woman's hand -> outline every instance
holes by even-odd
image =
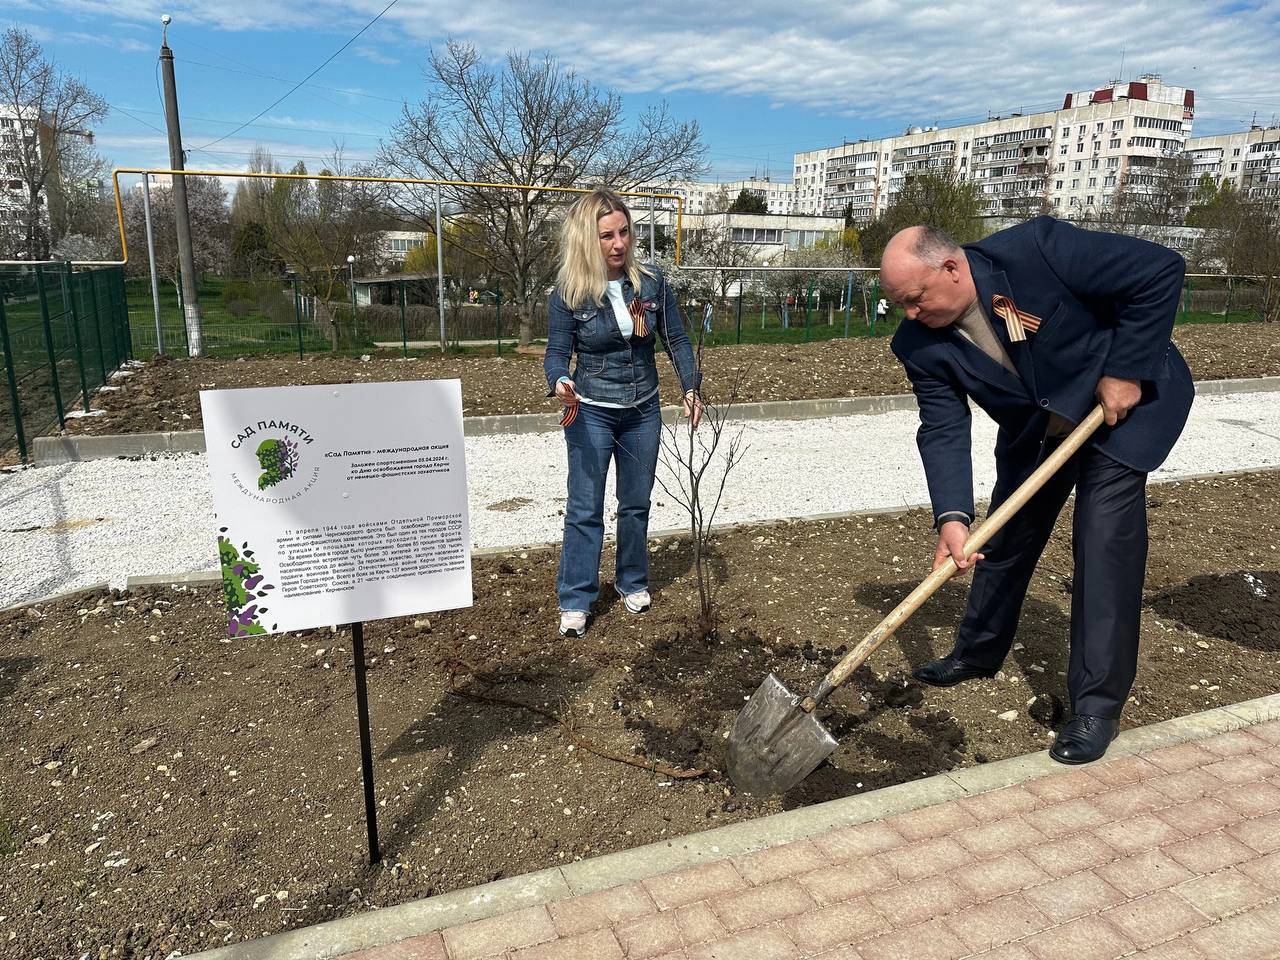
[[[563,380],[556,383],[555,396],[563,403],[567,404],[576,401],[576,397],[575,386],[572,380]]]
[[[691,428],[696,429],[701,421],[704,410],[703,402],[696,391],[690,389],[683,398],[683,417],[691,419]]]

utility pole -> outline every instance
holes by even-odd
[[[183,298],[184,317],[190,356],[201,356],[203,352],[202,324],[198,298],[197,282],[192,245],[186,181],[184,175],[174,174],[172,183]],[[160,53],[171,169],[177,171],[184,170],[184,163],[172,50],[167,46],[167,27],[171,18],[166,14],[161,18],[165,28]]]
[[[441,197],[441,187],[437,183],[435,191],[435,217],[437,249],[438,305],[440,325],[440,342],[442,353],[446,350],[445,316],[445,301],[444,288],[445,280],[444,271],[443,250],[444,240],[442,228]]]
[[[157,354],[165,356],[165,350],[159,300],[157,267],[152,222],[150,199],[150,174],[143,174],[143,198],[152,300],[155,325]]]

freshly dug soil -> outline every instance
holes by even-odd
[[[744,699],[771,669],[795,690],[805,690],[924,576],[933,549],[926,515],[913,514],[744,528],[718,537],[711,568],[720,587],[720,624],[714,637],[692,630],[697,595],[688,543],[652,543],[654,609],[642,617],[627,615],[607,582],[588,636],[568,642],[555,635],[554,551],[516,553],[475,563],[475,606],[465,610],[367,624],[366,638],[383,864],[367,867],[348,630],[228,640],[220,591],[212,587],[88,595],[0,614],[0,956],[163,958],[463,887],[1042,748],[1062,718],[1071,568],[1066,516],[1035,577],[1016,647],[999,677],[945,690],[922,687],[908,677],[912,668],[947,651],[966,596],[963,582],[943,589],[831,699],[824,719],[842,744],[831,760],[785,798],[762,801],[736,793],[722,775],[726,733]],[[1280,473],[1153,486],[1150,491],[1151,551],[1140,669],[1124,723],[1145,724],[1280,690]],[[601,758],[591,749],[708,773],[687,780]]]
[[[454,378],[462,379],[465,416],[553,411],[557,406],[546,397],[540,357],[526,354],[426,356],[408,359],[373,354],[370,360],[313,353],[302,360],[285,356],[187,360],[156,357],[132,377],[117,381],[121,390],[97,394],[92,404],[107,415],[67,421],[68,432],[102,434],[200,429],[199,389]],[[889,348],[888,337],[842,339],[799,345],[756,344],[718,347],[704,351],[705,394],[717,403],[725,401],[738,381],[737,400],[745,402],[908,393],[909,383]],[[1177,326],[1174,337],[1198,380],[1280,375],[1280,327],[1263,323]],[[669,400],[680,395],[670,362],[659,358],[662,395]]]

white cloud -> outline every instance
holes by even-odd
[[[249,153],[257,146],[265,147],[281,167],[287,168],[300,161],[313,171],[321,168],[334,152],[333,144],[302,143],[280,139],[232,138],[221,142],[205,151],[194,148],[199,139],[184,136],[188,152],[187,167],[193,169],[241,170],[246,168]],[[162,168],[169,167],[167,137],[158,133],[123,133],[110,129],[100,133],[95,140],[99,151],[120,166]],[[343,162],[348,164],[372,160],[376,152],[372,148],[343,146],[342,151]]]
[[[345,23],[350,5],[336,3],[329,0],[276,2],[270,5],[250,0],[225,0],[219,3],[177,5],[169,0],[46,0],[43,7],[60,9],[77,16],[82,22],[101,21],[107,18],[136,21],[153,25],[159,40],[161,15],[167,13],[173,16],[174,21],[171,31],[201,27],[238,31],[249,30],[293,30],[317,27],[332,29],[336,23]]]
[[[1118,74],[1123,49],[1126,76],[1155,70],[1174,83],[1197,88],[1199,116],[1208,118],[1234,112],[1214,97],[1259,98],[1276,90],[1275,65],[1280,62],[1280,4],[1170,0],[1121,4],[1111,0],[978,0],[929,3],[876,0],[812,0],[806,4],[764,0],[752,4],[656,2],[608,9],[607,18],[595,4],[577,0],[553,4],[451,1],[398,6],[389,13],[412,36],[425,41],[450,33],[474,41],[487,55],[496,56],[509,47],[546,49],[597,81],[630,92],[687,90],[758,96],[780,105],[818,110],[874,123],[941,120],[1038,104],[1057,106],[1066,92],[1099,85]]]
[[[125,52],[133,52],[156,53],[159,47],[159,43],[147,43],[140,40],[108,34],[98,34],[79,31],[56,32],[55,39],[66,42],[107,46],[115,50]]]
[[[402,61],[389,55],[385,51],[374,47],[366,46],[358,46],[354,48],[355,54],[360,57],[376,64],[388,66],[398,66]]]
[[[758,0],[750,5],[713,0],[699,4],[669,0],[605,8],[586,0],[439,0],[396,5],[350,55],[418,63],[424,46],[450,35],[475,42],[485,55],[497,59],[509,48],[549,51],[596,82],[630,93],[691,91],[759,97],[781,109],[815,110],[849,119],[850,134],[890,133],[905,122],[944,121],[1010,109],[1057,106],[1066,92],[1098,85],[1118,75],[1123,50],[1125,76],[1151,70],[1197,91],[1197,126],[1248,120],[1255,107],[1264,121],[1280,108],[1274,69],[1280,61],[1280,4],[1275,0],[1132,0],[944,0],[928,3],[911,0]],[[179,9],[171,35],[177,44],[183,30],[274,30],[291,35],[323,27],[325,42],[309,39],[319,62],[335,32],[356,31],[385,6],[385,0],[225,0]],[[76,13],[81,24],[106,17],[156,24],[166,5],[156,0],[52,0],[48,4]]]

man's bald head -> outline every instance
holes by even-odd
[[[918,225],[900,231],[891,238],[882,257],[880,276],[883,289],[903,307],[908,318],[935,328],[946,326],[958,318],[976,297],[967,259],[962,248],[938,227]]]

